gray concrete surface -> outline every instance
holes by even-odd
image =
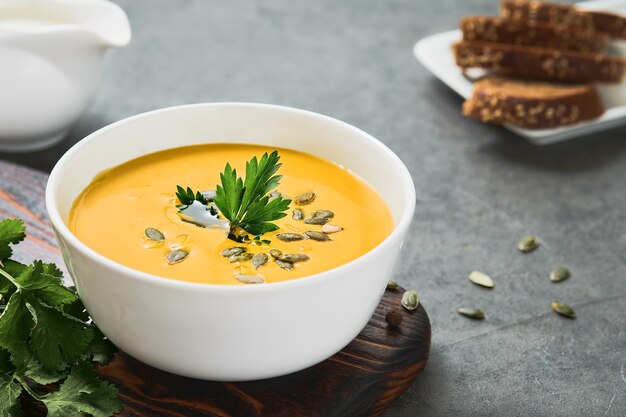
[[[401,156],[414,177],[418,202],[411,234],[395,279],[419,292],[433,324],[432,353],[428,367],[385,416],[626,416],[626,127],[560,145],[538,148],[500,128],[478,124],[459,115],[461,100],[415,61],[410,50],[415,42],[426,35],[453,28],[461,15],[495,13],[496,1],[416,0],[309,1],[119,0],[130,16],[135,35],[131,47],[109,54],[99,96],[65,142],[51,150],[21,156],[0,154],[1,158],[48,170],[70,145],[97,128],[127,116],[164,106],[207,101],[256,101],[300,107],[342,119],[372,133]],[[491,274],[498,284],[493,292],[472,286],[465,277],[474,268]],[[523,255],[515,250],[516,241],[526,232],[538,235],[544,244],[535,254]],[[578,320],[567,320],[549,311],[553,298],[570,303],[578,312]],[[454,313],[457,306],[480,306],[488,316],[484,322],[473,322]],[[550,270],[563,263],[573,271],[572,279],[557,285],[546,279]]]

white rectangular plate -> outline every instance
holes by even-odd
[[[626,85],[623,83],[619,85],[599,85],[598,89],[603,100],[606,110],[602,116],[594,121],[581,123],[568,127],[538,130],[534,129],[524,129],[506,125],[505,127],[517,134],[526,138],[531,142],[538,145],[545,145],[605,130],[626,124]],[[472,82],[464,76],[460,69],[455,63],[452,51],[452,45],[461,39],[461,32],[457,30],[452,30],[427,37],[416,43],[413,51],[416,58],[430,71],[443,82],[464,98],[468,98],[472,91]],[[576,5],[582,8],[607,11],[626,14],[626,0],[598,0],[579,3]],[[619,54],[626,55],[626,41],[617,41],[612,43],[611,50]]]

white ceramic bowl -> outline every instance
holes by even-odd
[[[52,171],[46,190],[47,209],[69,271],[90,314],[101,329],[121,350],[150,365],[179,375],[214,380],[251,380],[278,376],[303,369],[328,358],[348,344],[365,326],[381,298],[399,255],[415,208],[415,190],[410,174],[398,157],[383,144],[363,131],[336,119],[306,111],[263,104],[218,103],[181,106],[154,111],[117,122],[90,135],[67,152]],[[66,224],[72,203],[94,176],[106,169],[145,154],[180,146],[214,142],[261,144],[303,151],[338,163],[355,172],[377,189],[388,205],[395,220],[395,228],[383,242],[361,257],[340,267],[316,275],[285,282],[243,286],[224,286],[181,282],[144,273],[121,265],[93,251],[72,234]]]

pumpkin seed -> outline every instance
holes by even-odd
[[[216,197],[216,190],[206,190],[201,192],[202,196],[209,202],[213,202]]]
[[[250,284],[256,284],[263,283],[266,281],[263,277],[255,275],[239,274],[238,274],[234,277],[238,280],[243,283]]]
[[[284,255],[280,255],[277,259],[281,261],[286,262],[292,263],[299,262],[307,261],[311,258],[308,255],[304,254],[282,254]]]
[[[404,292],[401,299],[401,303],[404,308],[411,311],[416,309],[419,305],[419,298],[416,292],[411,290]]]
[[[323,225],[327,223],[330,219],[329,218],[313,217],[312,218],[306,219],[304,222],[307,224],[319,225]]]
[[[307,231],[306,230],[305,235],[309,238],[316,241],[330,241],[331,239],[325,234],[320,232],[312,231]]]
[[[557,301],[552,301],[551,306],[552,310],[561,315],[570,318],[574,319],[576,318],[576,314],[574,310],[568,305],[564,303]]]
[[[189,253],[184,250],[180,249],[170,251],[167,255],[167,260],[169,264],[175,264],[181,262],[187,257]]]
[[[335,233],[343,230],[343,228],[339,226],[327,224],[324,224],[321,229],[322,233],[329,234]]]
[[[275,259],[275,263],[281,268],[289,271],[289,270],[293,269],[293,264],[289,262],[285,262],[278,259]]]
[[[532,236],[524,236],[520,241],[517,246],[518,250],[524,253],[528,253],[533,251],[537,249],[539,245],[539,241],[536,237]]]
[[[550,273],[549,278],[552,282],[560,282],[570,277],[570,272],[567,268],[560,266]]]
[[[474,308],[462,307],[461,307],[457,309],[457,313],[466,317],[478,320],[482,320],[486,317],[482,310]]]
[[[251,261],[252,265],[257,269],[267,263],[269,259],[268,255],[264,253],[258,253],[253,256],[253,257]]]
[[[328,210],[317,210],[313,212],[311,216],[314,218],[324,218],[329,219],[334,217],[334,213],[332,211]]]
[[[254,255],[250,253],[245,252],[237,255],[234,255],[228,258],[230,263],[240,262],[244,262],[248,261],[252,259]]]
[[[307,205],[311,203],[315,200],[316,196],[314,192],[306,192],[295,197],[295,203],[298,205]]]
[[[157,241],[161,241],[165,240],[165,238],[162,232],[155,228],[149,227],[145,229],[145,235],[150,239]]]
[[[220,252],[220,255],[224,257],[229,257],[238,255],[247,251],[248,250],[244,247],[230,247],[225,249]]]
[[[280,233],[276,235],[276,238],[282,241],[289,242],[295,241],[299,241],[304,239],[306,238],[302,235],[298,233]]]
[[[292,218],[295,220],[301,220],[304,218],[305,214],[303,210],[301,209],[294,209],[292,213]]]
[[[277,249],[273,249],[271,250],[270,251],[270,255],[274,258],[278,258],[281,254],[282,256],[282,251],[281,251]]]
[[[388,290],[395,291],[400,289],[400,285],[395,282],[390,280],[387,285],[386,288]]]
[[[478,271],[474,271],[469,274],[468,279],[474,284],[488,288],[494,288],[495,284],[493,280],[486,274],[482,272]]]

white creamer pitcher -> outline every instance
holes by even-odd
[[[63,139],[68,128],[83,112],[95,94],[100,77],[100,67],[105,51],[111,47],[121,47],[127,45],[131,37],[130,26],[126,15],[120,7],[106,0],[0,0],[0,151],[31,151],[49,146]]]

